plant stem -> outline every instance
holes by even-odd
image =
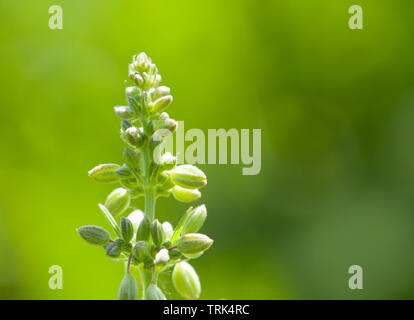
[[[149,218],[151,222],[154,220],[155,216],[155,207],[156,201],[155,192],[153,188],[150,187],[145,189],[145,215]]]

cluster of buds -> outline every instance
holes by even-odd
[[[171,196],[182,202],[192,202],[202,197],[199,189],[207,184],[206,176],[200,169],[191,165],[176,165],[176,157],[162,148],[165,138],[173,134],[177,127],[177,122],[169,117],[165,111],[173,100],[168,87],[160,86],[161,78],[155,65],[144,52],[134,57],[129,67],[129,76],[135,85],[126,88],[127,106],[118,106],[114,108],[115,113],[121,120],[121,138],[126,144],[123,153],[124,164],[101,164],[89,171],[89,176],[96,181],[106,183],[118,183],[122,185],[109,194],[104,204],[99,206],[116,236],[113,239],[108,231],[98,226],[84,226],[77,229],[82,238],[92,244],[103,247],[107,256],[116,261],[126,261],[126,273],[119,288],[118,299],[136,300],[142,291],[141,298],[154,300],[167,299],[157,283],[160,273],[173,268],[172,279],[178,293],[188,299],[198,299],[201,291],[200,282],[196,272],[187,261],[200,257],[214,242],[207,236],[198,232],[204,223],[207,213],[205,205],[190,207],[182,217],[174,229],[168,221],[161,223],[155,216],[155,203],[157,198]],[[132,202],[139,197],[145,197],[145,212],[133,208]],[[132,274],[132,270],[137,270],[137,277]],[[131,210],[128,216],[123,216]]]

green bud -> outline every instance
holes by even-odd
[[[148,300],[166,300],[166,298],[164,294],[159,287],[154,284],[150,284],[146,290],[145,293],[145,299]]]
[[[171,171],[171,175],[174,182],[178,185],[184,188],[191,189],[197,189],[202,187],[207,184],[206,176],[201,170],[196,167],[192,165],[183,165],[176,167]]]
[[[111,192],[107,198],[104,205],[113,216],[116,216],[121,214],[128,208],[130,203],[131,197],[130,193],[126,189],[122,188],[117,188]]]
[[[168,114],[169,113],[163,112],[159,115],[159,119],[165,119],[163,120],[168,119],[170,118]]]
[[[135,279],[130,273],[126,273],[123,279],[122,279],[118,293],[118,300],[137,300],[138,298],[138,287],[137,283]]]
[[[135,87],[127,87],[125,92],[126,94],[128,104],[132,110],[135,114],[139,114],[140,112],[141,95],[141,91],[139,88]],[[134,81],[137,82],[137,77],[140,77],[139,74],[135,74],[134,77]]]
[[[161,266],[166,265],[170,258],[169,255],[168,250],[164,248],[165,249],[161,249],[155,256],[155,257],[154,261],[156,265],[159,265]]]
[[[173,282],[176,289],[179,294],[185,298],[194,300],[199,298],[201,291],[201,287],[198,275],[194,269],[189,263],[185,262],[180,262],[175,265],[172,275]]]
[[[139,186],[138,182],[134,176],[134,178],[124,179],[123,178],[120,182],[121,186],[127,189],[133,189],[134,192],[139,190],[136,189],[140,187]],[[131,195],[132,196],[133,196],[132,192]]]
[[[179,259],[182,255],[180,251],[178,250],[174,249],[170,251],[169,252],[170,259],[175,260]]]
[[[138,87],[143,88],[144,88],[145,82],[143,78],[140,74],[136,73],[134,76],[134,81]]]
[[[144,213],[141,210],[137,209],[133,211],[128,215],[128,218],[131,222],[133,226],[134,233],[136,233],[141,222],[144,217]],[[140,240],[142,240],[141,238]]]
[[[116,170],[117,175],[123,179],[128,178],[132,176],[132,173],[130,169],[126,166],[124,166],[120,167],[120,168]]]
[[[151,111],[155,113],[158,112],[162,112],[167,109],[170,104],[172,103],[173,99],[174,98],[170,95],[168,95],[157,99],[151,106]]]
[[[153,222],[152,226],[151,231],[152,238],[154,243],[159,246],[160,245],[165,242],[166,236],[166,235],[163,228],[161,223],[157,220],[159,219],[155,219]]]
[[[151,96],[151,99],[154,101],[159,98],[162,97],[166,96],[170,94],[170,88],[169,88],[165,86],[158,86],[160,87],[150,89],[149,91]]]
[[[143,145],[144,140],[142,132],[140,129],[134,126],[130,127],[125,131],[125,138],[127,142],[131,145],[135,147],[139,147]]]
[[[175,186],[172,188],[172,192],[175,199],[182,202],[186,202],[186,203],[194,201],[200,198],[201,194],[199,190],[197,189],[186,189],[179,186]]]
[[[140,222],[139,226],[137,230],[136,239],[138,241],[140,240],[145,241],[149,241],[151,234],[151,224],[149,219],[145,216]]]
[[[205,221],[207,216],[207,210],[204,204],[202,205],[197,207],[192,210],[191,211],[188,215],[183,225],[182,234],[194,233],[198,231],[201,228]]]
[[[144,262],[145,259],[150,256],[149,245],[147,242],[143,241],[137,241],[133,249],[133,253],[135,258],[138,262]]]
[[[128,128],[133,126],[130,122],[126,120],[122,120],[121,123],[121,129],[124,131],[128,129]]]
[[[115,164],[102,164],[95,167],[88,172],[89,177],[90,177],[94,180],[99,182],[110,183],[119,181],[120,177],[118,176],[116,172],[120,167],[119,165]]]
[[[132,109],[128,106],[118,106],[114,107],[115,114],[120,118],[123,119],[130,119],[134,117],[134,113]]]
[[[92,225],[86,225],[88,226],[83,226],[77,229],[78,232],[82,238],[86,241],[91,244],[98,245],[104,245],[110,242],[111,238],[111,237],[108,231],[101,227]]]
[[[120,227],[123,240],[128,243],[129,242],[130,242],[133,237],[134,233],[134,230],[132,222],[127,218],[123,217],[121,217]]]
[[[172,225],[167,221],[163,223],[162,222],[162,226],[165,236],[165,241],[169,241],[171,238],[174,232]]]
[[[177,249],[182,253],[185,255],[188,254],[195,254],[203,252],[209,248],[212,245],[213,241],[212,239],[205,235],[197,233],[191,233],[182,236],[178,239],[177,244]]]
[[[163,154],[160,160],[160,163],[162,170],[170,170],[174,168],[176,164],[176,157],[175,157],[169,152],[167,152]]]
[[[117,257],[120,255],[121,251],[120,242],[118,241],[113,241],[105,246],[106,255],[112,257]]]
[[[133,65],[134,69],[141,73],[149,71],[151,64],[152,63],[150,58],[143,52],[134,57],[133,61]]]
[[[132,148],[126,147],[125,146],[123,153],[123,158],[128,167],[133,168],[138,168],[141,159],[141,155],[139,151],[131,149]]]
[[[153,222],[152,226],[151,231],[153,242],[157,245],[161,245],[165,240],[165,234],[162,226],[158,219],[155,219]]]

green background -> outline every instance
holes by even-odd
[[[214,246],[193,264],[202,280],[202,299],[305,299],[414,298],[413,251],[414,231],[414,126],[413,1],[375,0],[203,1],[90,1],[79,0],[21,1],[0,0],[0,94],[0,299],[114,299],[122,276],[123,266],[106,258],[102,249],[89,246],[74,230],[84,224],[107,225],[97,206],[114,187],[90,181],[86,172],[98,163],[121,162],[123,145],[119,138],[119,121],[113,112],[113,106],[125,103],[124,90],[128,64],[134,54],[144,51],[153,59],[163,77],[163,84],[171,87],[174,101],[168,112],[175,120],[184,120],[186,129],[262,129],[262,170],[258,176],[241,175],[242,165],[200,165],[209,178],[201,201],[207,205],[209,217],[202,230],[216,240]],[[174,224],[188,206],[170,198],[157,201],[157,216]],[[356,263],[364,269],[364,290],[348,289],[348,268]],[[359,3],[364,9],[364,30],[350,30],[348,7]],[[48,8],[55,3],[63,7],[63,30],[50,30]],[[63,290],[51,290],[48,286],[50,265],[60,265],[63,269]]]

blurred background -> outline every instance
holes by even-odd
[[[193,264],[202,280],[202,299],[355,299],[414,298],[414,258],[412,252],[414,237],[414,61],[414,2],[409,0],[359,1],[342,0],[238,1],[112,1],[84,0],[12,1],[0,0],[0,94],[0,299],[114,299],[123,273],[123,265],[109,260],[101,249],[90,246],[80,238],[75,229],[86,224],[108,226],[97,206],[115,186],[96,183],[87,177],[87,171],[99,163],[121,163],[123,145],[119,138],[119,121],[113,112],[113,106],[125,103],[124,90],[128,64],[134,55],[144,50],[157,65],[165,85],[171,87],[174,101],[168,112],[175,120],[185,120],[185,129],[262,129],[262,170],[258,176],[241,175],[242,165],[200,165],[209,178],[200,202],[207,205],[209,217],[202,230],[216,240],[214,246]],[[164,198],[157,202],[157,216],[175,224],[188,205]],[[350,30],[348,7],[359,3],[364,11],[364,30]],[[362,266],[364,290],[350,290],[348,268],[355,264]],[[63,30],[50,30],[48,8],[55,4],[63,7]],[[50,265],[60,265],[63,269],[63,290],[51,290],[48,285]],[[168,287],[169,298],[177,298],[173,288]],[[136,205],[143,208],[141,199]]]

